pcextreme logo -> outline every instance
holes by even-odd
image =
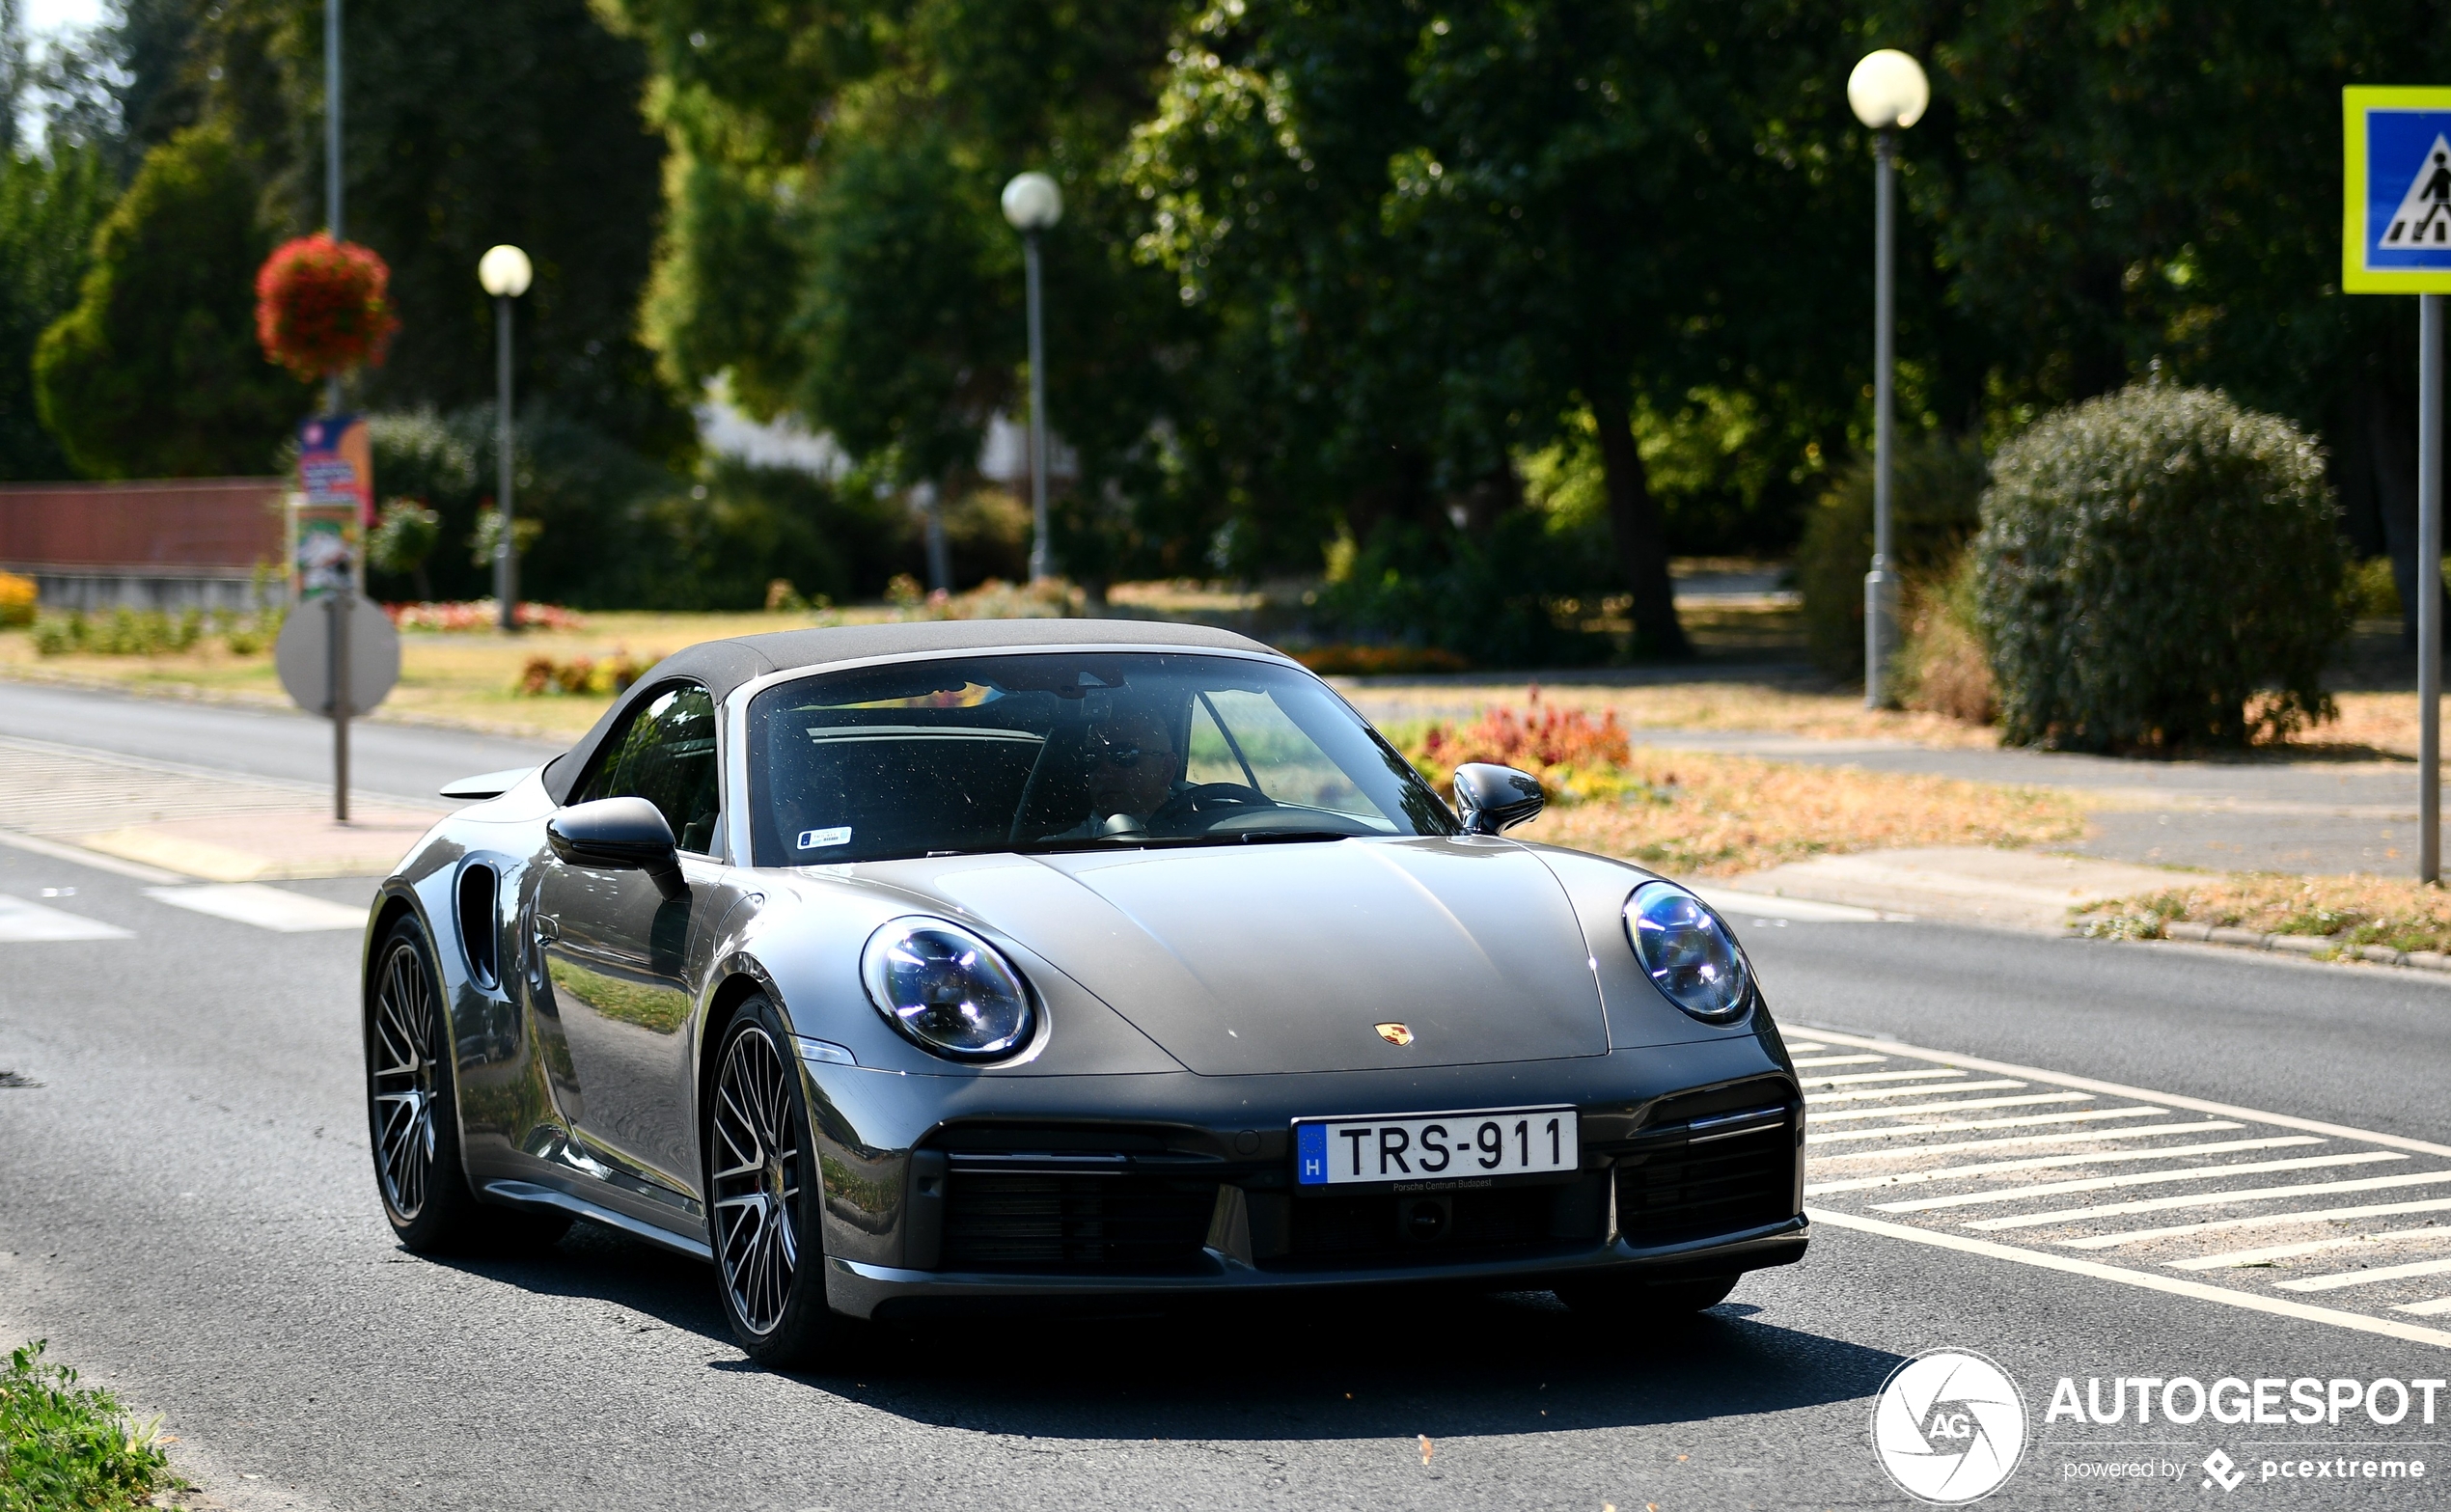
[[[1870,1431],[1876,1457],[1893,1483],[1914,1499],[1939,1506],[1975,1502],[2004,1484],[2023,1459],[2027,1424],[2025,1406],[2016,1387],[1995,1362],[1970,1351],[1943,1348],[1917,1356],[1891,1372],[1876,1399]]]

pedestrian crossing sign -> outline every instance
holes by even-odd
[[[2451,293],[2451,87],[2355,87],[2344,89],[2344,289],[2351,293]]]

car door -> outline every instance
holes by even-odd
[[[718,924],[715,848],[720,844],[715,710],[707,690],[694,683],[676,683],[640,701],[626,728],[609,738],[570,797],[571,804],[622,796],[644,797],[662,811],[678,842],[686,893],[667,898],[647,872],[574,866],[543,851],[528,926],[546,965],[546,984],[568,1050],[576,1107],[565,1110],[594,1157],[633,1179],[647,1179],[675,1196],[694,1196],[699,1184],[688,1027],[695,995],[691,968],[697,937]]]

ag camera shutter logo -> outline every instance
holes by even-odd
[[[1919,1355],[1891,1372],[1876,1399],[1872,1420],[1873,1448],[1885,1471],[1899,1489],[1918,1500],[1935,1505],[1960,1505],[1981,1499],[2006,1482],[2022,1459],[2028,1420],[2021,1394],[2003,1371],[1988,1359],[1969,1351],[1944,1349]]]

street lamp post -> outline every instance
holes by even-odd
[[[1014,176],[1002,192],[1002,207],[1006,220],[1025,237],[1027,324],[1031,387],[1030,454],[1033,498],[1033,543],[1029,569],[1033,583],[1050,577],[1053,571],[1047,494],[1047,454],[1044,367],[1040,285],[1039,234],[1059,223],[1062,210],[1061,191],[1054,179],[1044,173],[1030,171]]]
[[[534,274],[529,257],[517,246],[502,244],[490,248],[480,261],[478,272],[482,287],[495,299],[497,316],[498,445],[497,537],[494,546],[494,574],[500,630],[516,632],[517,578],[513,531],[512,300],[527,291]]]
[[[1894,314],[1893,307],[1894,219],[1892,183],[1895,131],[1913,126],[1928,107],[1930,93],[1925,72],[1913,57],[1894,49],[1878,49],[1859,60],[1846,86],[1850,105],[1859,120],[1875,133],[1876,190],[1874,554],[1865,580],[1865,706],[1873,709],[1885,706],[1884,671],[1893,642],[1897,582],[1891,566],[1892,537],[1891,481],[1893,442]]]

